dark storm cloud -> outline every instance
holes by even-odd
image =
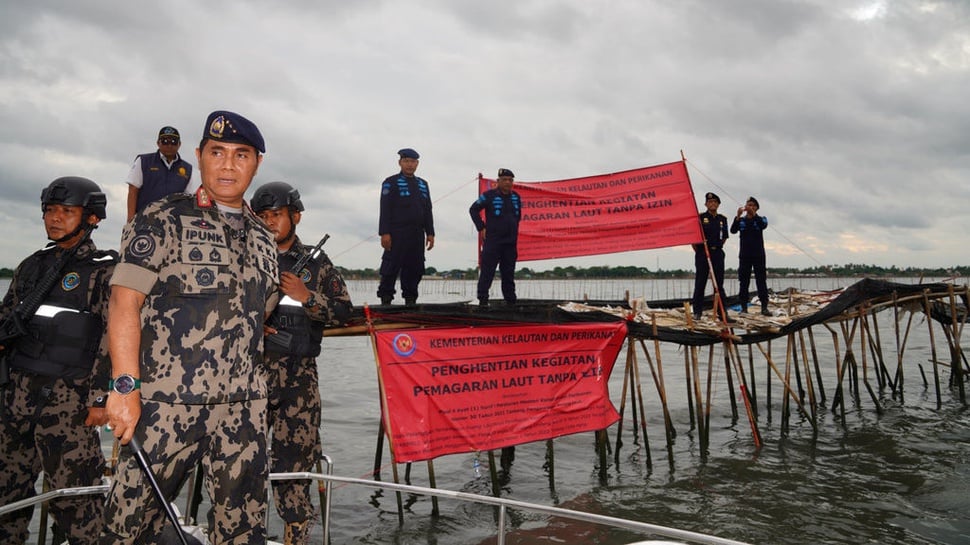
[[[246,1],[174,2],[154,7],[109,1],[7,3],[0,28],[0,176],[5,205],[0,214],[18,214],[42,236],[35,211],[40,188],[59,174],[83,174],[106,186],[110,216],[97,234],[99,244],[113,246],[120,233],[127,170],[135,154],[153,150],[158,127],[173,124],[183,132],[182,155],[192,160],[206,113],[219,107],[242,112],[257,122],[266,137],[268,153],[255,183],[284,179],[299,187],[308,209],[300,228],[310,239],[330,231],[329,253],[339,263],[354,267],[377,266],[376,207],[380,180],[397,170],[395,150],[411,146],[423,153],[419,173],[432,183],[439,237],[428,264],[441,268],[474,266],[475,233],[467,216],[476,174],[507,165],[523,180],[550,180],[623,170],[687,157],[695,192],[718,191],[729,216],[748,195],[757,195],[770,219],[769,260],[776,265],[856,262],[951,265],[961,263],[970,223],[963,211],[969,167],[970,106],[964,97],[970,81],[970,9],[965,2],[705,1],[521,1],[305,2],[266,4]],[[586,258],[578,265],[656,263],[669,268],[691,268],[689,248]],[[24,237],[4,242],[4,255],[24,256],[41,243]],[[540,269],[560,262],[525,264]]]

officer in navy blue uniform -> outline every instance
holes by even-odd
[[[425,269],[424,251],[433,249],[435,236],[431,198],[428,182],[414,175],[420,155],[410,147],[399,150],[400,173],[386,178],[382,184],[380,204],[379,231],[383,253],[380,271],[381,278],[377,294],[383,305],[391,304],[395,294],[395,283],[400,275],[401,292],[407,306],[415,306],[418,295],[418,286]]]
[[[739,295],[742,313],[746,313],[749,300],[749,288],[751,272],[753,268],[759,298],[762,308],[762,315],[770,315],[768,308],[768,292],[766,278],[766,258],[763,235],[763,231],[768,227],[768,218],[756,214],[761,207],[755,197],[749,197],[744,207],[739,208],[730,230],[731,233],[739,233],[740,243],[738,276],[739,274]]]
[[[156,152],[137,155],[133,163],[127,181],[129,188],[127,204],[127,220],[131,220],[135,213],[140,212],[149,203],[172,193],[181,192],[185,190],[192,175],[192,165],[182,159],[178,153],[181,142],[178,130],[170,126],[166,126],[159,130],[157,142],[158,149]]]
[[[718,293],[723,301],[724,293],[724,255],[723,246],[729,236],[727,218],[717,212],[721,199],[711,191],[705,194],[705,206],[707,210],[699,215],[699,220],[701,224],[714,273]],[[694,244],[696,277],[692,303],[693,317],[698,320],[702,313],[704,302],[704,296],[709,275],[709,268],[705,251],[704,244]]]
[[[506,304],[514,305],[517,299],[515,291],[514,272],[517,256],[517,243],[519,223],[521,219],[521,199],[518,193],[512,190],[514,175],[511,170],[503,168],[498,171],[496,188],[484,192],[469,208],[469,213],[483,241],[480,262],[480,272],[477,290],[477,294],[480,305],[486,308],[489,304],[489,291],[494,278],[496,267],[500,269],[502,294]],[[483,210],[485,219],[481,219]]]

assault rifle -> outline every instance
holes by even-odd
[[[323,246],[331,236],[326,233],[324,236],[311,251],[306,253],[301,256],[289,271],[294,274],[299,275],[302,270],[312,258],[319,254]],[[277,329],[277,333],[267,337],[267,341],[275,345],[289,350],[292,340],[292,334],[288,332]]]
[[[324,245],[330,237],[329,233],[325,235],[311,251],[303,255],[293,266],[290,271],[295,274],[299,274],[303,267],[314,257],[318,255]]]
[[[90,236],[96,225],[85,223],[82,228],[82,236],[78,243],[60,255],[48,272],[25,298],[11,312],[0,324],[0,346],[5,347],[0,353],[0,422],[5,418],[6,408],[4,402],[6,389],[10,383],[8,361],[12,343],[27,333],[27,327],[48,294],[60,277],[65,266],[77,253],[82,245]]]

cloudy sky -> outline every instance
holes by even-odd
[[[476,197],[476,175],[510,167],[522,181],[557,180],[619,171],[686,158],[695,193],[719,192],[729,217],[750,194],[756,196],[772,225],[766,235],[769,265],[801,267],[851,263],[908,266],[966,266],[970,232],[970,5],[965,1],[871,0],[610,0],[405,0],[195,1],[143,2],[3,0],[0,27],[0,266],[11,267],[45,243],[39,208],[40,190],[59,175],[82,175],[98,181],[109,196],[108,218],[94,236],[100,247],[117,247],[125,213],[126,175],[134,155],[154,150],[158,128],[173,124],[183,133],[183,155],[192,161],[207,113],[218,108],[238,111],[258,123],[267,141],[267,153],[254,185],[283,179],[301,190],[307,210],[298,232],[310,244],[329,232],[327,251],[336,263],[352,268],[378,267],[381,253],[376,233],[380,181],[397,171],[397,149],[412,146],[423,155],[418,173],[431,183],[438,237],[427,264],[442,269],[474,267],[476,235],[466,209]],[[624,265],[692,269],[692,251],[685,247],[519,264],[543,271],[558,265]],[[735,238],[728,244],[729,266],[737,248]]]

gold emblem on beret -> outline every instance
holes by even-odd
[[[224,116],[220,115],[214,119],[210,124],[209,129],[209,136],[214,138],[221,139],[224,133],[226,122]]]

